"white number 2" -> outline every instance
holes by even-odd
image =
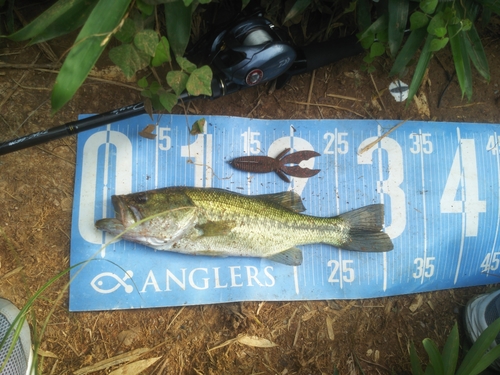
[[[465,236],[477,236],[479,224],[479,213],[486,212],[486,201],[479,200],[478,183],[478,172],[477,168],[475,144],[473,139],[461,139],[460,144],[456,151],[440,202],[440,209],[442,213],[460,213],[465,215]],[[454,200],[458,193],[460,200]]]
[[[354,269],[348,266],[353,263],[353,260],[342,260],[342,269],[340,270],[342,274],[342,280],[345,282],[350,282],[354,281],[355,276],[354,275]],[[328,282],[333,283],[337,283],[341,280],[336,276],[340,268],[340,262],[337,260],[331,260],[327,262],[328,267],[332,267],[332,270],[328,279]]]

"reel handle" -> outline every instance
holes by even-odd
[[[356,36],[352,35],[347,37],[314,44],[303,47],[301,49],[304,55],[305,60],[307,64],[305,72],[309,72],[345,58],[357,55],[364,51]]]

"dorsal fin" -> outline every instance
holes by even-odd
[[[285,192],[257,195],[258,198],[269,201],[274,202],[274,203],[298,213],[305,211],[306,209],[303,204],[300,195],[299,195],[293,191],[285,191]]]

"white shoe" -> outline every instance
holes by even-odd
[[[31,374],[32,358],[30,331],[28,324],[24,321],[17,341],[10,356],[6,359],[11,346],[15,329],[11,330],[9,336],[0,348],[0,370],[1,375],[26,375]],[[0,345],[5,338],[7,333],[20,311],[8,300],[0,298]]]
[[[464,317],[465,330],[468,337],[473,344],[486,328],[498,318],[500,317],[500,290],[496,290],[496,291],[478,296],[470,300],[466,305]],[[490,365],[490,368],[500,372],[500,358]],[[500,333],[499,333],[489,348],[491,349],[500,344]]]

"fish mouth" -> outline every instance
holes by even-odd
[[[138,210],[134,207],[128,204],[128,203],[122,196],[114,195],[111,198],[113,206],[114,206],[116,219],[120,221],[124,227],[127,227],[134,224],[138,221],[142,219],[142,218]]]

